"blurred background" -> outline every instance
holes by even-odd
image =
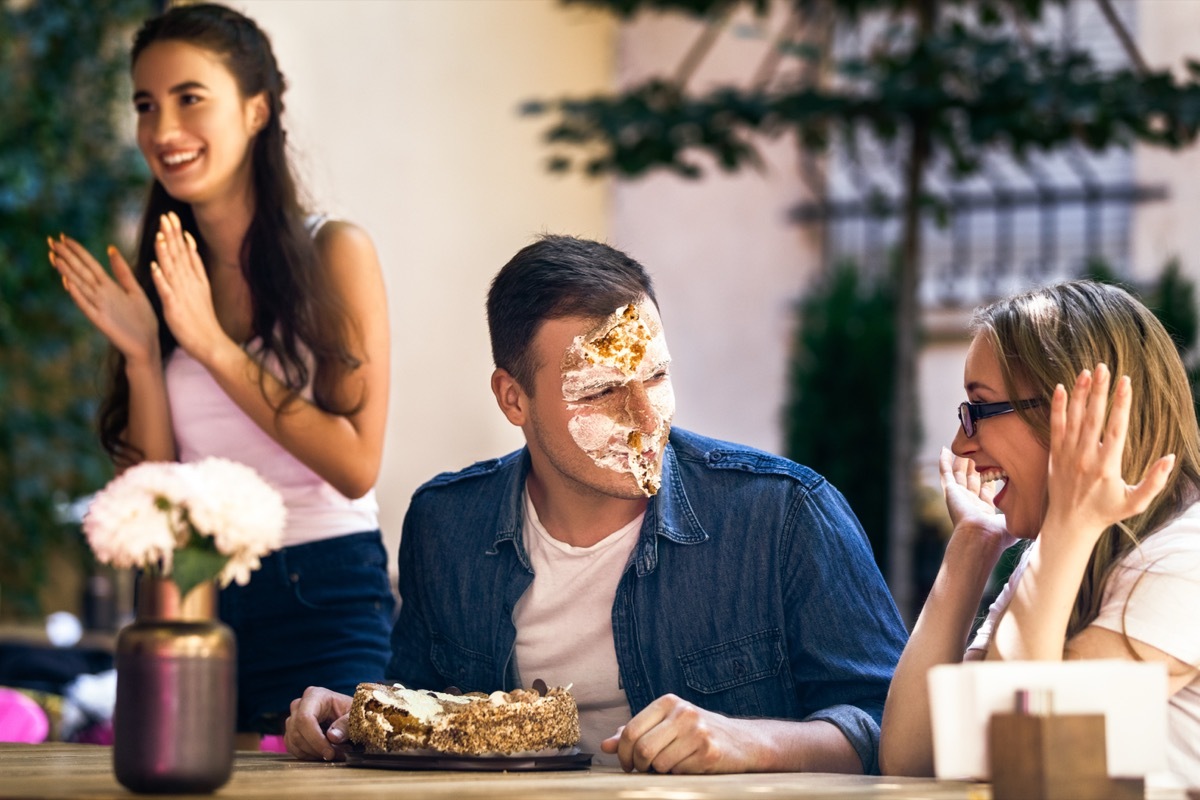
[[[1086,273],[1132,286],[1167,320],[1189,365],[1197,326],[1193,283],[1200,268],[1200,158],[1193,147],[1200,101],[1188,59],[1200,42],[1200,3],[1157,0],[1041,2],[610,0],[235,0],[269,33],[288,83],[285,125],[312,207],[357,222],[372,234],[385,270],[393,336],[391,406],[379,495],[384,533],[394,560],[408,497],[429,476],[517,448],[523,440],[493,405],[484,304],[489,279],[514,252],[544,232],[605,239],[645,264],[654,276],[672,351],[679,426],[790,456],[829,476],[857,511],[905,617],[911,622],[936,569],[948,530],[937,487],[936,458],[955,433],[970,310],[982,302],[1027,286]],[[0,0],[0,620],[14,626],[67,610],[100,632],[120,624],[125,582],[91,563],[78,529],[79,503],[112,475],[93,432],[105,352],[46,264],[44,237],[66,230],[99,254],[110,241],[129,254],[147,173],[133,142],[127,55],[133,29],[164,5],[150,0]]]

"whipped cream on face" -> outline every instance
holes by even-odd
[[[575,338],[563,358],[563,396],[574,413],[567,426],[574,441],[600,467],[632,474],[646,497],[655,494],[661,486],[662,454],[666,444],[675,407],[673,390],[666,372],[670,357],[662,328],[653,314],[647,314],[641,304],[632,303],[619,309],[589,333]],[[637,402],[638,391],[645,391],[645,404]]]

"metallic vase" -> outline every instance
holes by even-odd
[[[114,716],[114,768],[117,781],[134,792],[161,793],[210,793],[225,784],[231,775],[235,746],[236,704],[236,646],[233,632],[215,617],[216,591],[212,581],[196,587],[181,600],[173,580],[148,576],[141,577],[136,621],[119,631],[116,648],[117,692]]]

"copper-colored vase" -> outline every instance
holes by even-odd
[[[233,632],[216,618],[216,590],[212,581],[199,585],[181,599],[174,581],[144,575],[139,582],[137,619],[119,632],[116,648],[117,692],[114,716],[114,769],[117,780],[133,792],[164,793],[210,793],[225,784],[231,775],[235,745],[236,703],[236,646]]]

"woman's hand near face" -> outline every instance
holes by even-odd
[[[1063,386],[1056,387],[1051,404],[1048,485],[1048,508],[1041,535],[1043,549],[1065,544],[1089,553],[1103,531],[1114,524],[1144,511],[1165,486],[1175,460],[1174,453],[1161,457],[1147,468],[1139,483],[1132,485],[1126,483],[1121,468],[1132,398],[1132,393],[1128,377],[1121,377],[1114,393],[1111,412],[1107,414],[1110,373],[1106,365],[1098,364],[1093,372],[1086,370],[1080,373],[1069,396]]]
[[[983,482],[971,459],[955,456],[948,448],[943,448],[939,462],[942,489],[956,537],[967,536],[993,548],[995,557],[1017,541],[1009,532],[1004,515],[998,513],[993,503],[996,490],[995,481]]]
[[[212,350],[220,344],[232,342],[218,321],[214,307],[211,288],[205,267],[199,255],[194,238],[183,230],[177,216],[173,212],[163,216],[155,245],[157,261],[152,264],[152,276],[162,302],[164,319],[179,345],[200,363],[207,364]]]
[[[99,329],[130,363],[147,364],[159,359],[158,325],[154,310],[128,264],[115,247],[109,247],[108,254],[112,270],[112,277],[78,241],[64,235],[57,241],[48,238],[51,263],[62,277],[64,286],[75,303],[89,320]]]
[[[1164,487],[1175,461],[1174,454],[1161,457],[1148,467],[1139,484],[1126,484],[1121,467],[1132,397],[1128,378],[1121,378],[1113,397],[1111,413],[1107,413],[1110,376],[1107,366],[1099,363],[1093,371],[1081,371],[1069,396],[1062,385],[1056,387],[1051,403],[1049,467],[1047,477],[1048,508],[1040,531],[1006,614],[1000,619],[988,651],[988,659],[1023,660],[1062,660],[1068,624],[1077,592],[1097,540],[1108,527],[1145,510]]]

